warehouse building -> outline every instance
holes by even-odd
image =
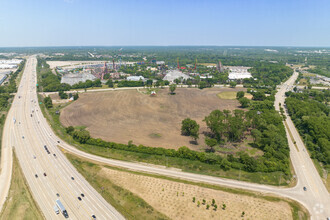
[[[187,79],[191,78],[191,77],[185,74],[180,71],[176,70],[171,70],[169,71],[168,71],[163,79],[164,80],[168,80],[169,82],[173,82],[177,79],[187,80]]]
[[[61,79],[61,83],[66,83],[72,86],[72,85],[76,84],[80,82],[86,82],[88,80],[94,81],[96,78],[95,76],[90,73],[86,71],[85,72],[79,73],[70,73],[63,75]]]
[[[139,80],[144,81],[145,81],[145,78],[142,76],[129,76],[128,78],[127,76],[127,81],[141,81]]]

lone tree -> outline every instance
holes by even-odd
[[[229,83],[231,88],[235,88],[237,84],[235,81],[232,81]]]
[[[205,144],[210,147],[210,151],[212,152],[216,151],[214,149],[214,147],[217,143],[217,140],[212,138],[207,138],[206,136],[205,140]],[[212,205],[213,203],[214,198],[212,201]]]
[[[177,86],[175,85],[177,84],[172,84],[169,86],[170,92],[172,95],[176,93],[173,92],[175,91]]]
[[[244,217],[245,213],[244,210],[241,215],[241,217]]]
[[[47,109],[54,107],[53,106],[51,97],[48,96],[44,98],[44,103]]]
[[[213,198],[212,200],[212,206],[216,205],[215,204],[215,200]]]
[[[195,120],[189,119],[191,118],[187,118],[182,121],[181,134],[183,135],[192,137],[196,142],[199,137],[199,127],[200,127]]]
[[[238,93],[237,91],[236,98],[238,100],[244,97],[244,93],[245,95],[244,91],[239,91]]]
[[[226,205],[223,203],[222,209],[225,210],[226,209]]]

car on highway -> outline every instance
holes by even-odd
[[[84,197],[84,195],[85,194],[81,193],[81,196]]]
[[[307,191],[307,188],[305,187],[302,188],[304,189],[302,190]]]
[[[57,195],[55,196],[60,197],[60,194],[58,193],[55,194]]]
[[[94,215],[90,216],[93,218],[91,219],[96,219],[96,216]]]
[[[77,197],[80,202],[82,200],[81,197]]]
[[[38,178],[38,176],[39,175],[35,174],[35,177]]]
[[[72,180],[74,180],[74,177],[71,177]]]
[[[56,157],[56,154],[53,154],[54,157]]]
[[[24,136],[22,136],[22,139],[24,139]]]
[[[47,174],[45,173],[42,175],[47,176]]]
[[[60,143],[59,139],[57,142],[58,143]]]
[[[33,158],[36,159],[36,156],[34,154]]]

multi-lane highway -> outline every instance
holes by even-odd
[[[33,102],[36,100],[35,79],[36,75],[35,70],[35,58],[28,59],[27,67],[23,77],[22,82],[13,104],[12,109],[7,119],[4,139],[12,142],[12,137],[15,141],[12,144],[16,150],[25,175],[32,190],[34,196],[44,213],[48,213],[47,218],[56,218],[51,208],[56,198],[56,192],[60,192],[64,202],[72,216],[88,217],[93,213],[103,213],[103,219],[110,219],[105,216],[113,214],[120,219],[121,216],[100,197],[73,168],[56,147],[58,145],[71,152],[86,158],[112,165],[118,166],[134,170],[158,174],[195,181],[199,181],[214,184],[240,188],[256,191],[275,194],[293,199],[303,204],[310,212],[312,219],[325,219],[330,216],[330,197],[309,156],[291,120],[288,116],[286,121],[291,160],[298,180],[296,186],[289,188],[283,188],[250,183],[184,172],[177,170],[103,158],[80,151],[70,145],[59,140],[55,135],[40,111],[38,103]],[[285,98],[284,93],[291,88],[298,74],[295,72],[289,80],[281,85],[276,96],[275,106],[277,110],[280,102],[283,107]],[[82,202],[78,201],[77,197],[81,191],[86,192]],[[45,144],[51,153],[49,156],[44,149]],[[11,118],[13,114],[16,118],[16,125]],[[292,134],[294,140],[292,140],[288,133],[289,129]],[[91,209],[93,204],[97,205],[98,209]],[[87,195],[95,201],[87,201]],[[47,177],[43,177],[43,172],[47,172]],[[82,207],[76,208],[85,203],[83,212]],[[35,178],[36,172],[40,177]],[[305,192],[302,187],[307,187]],[[105,206],[102,211],[100,206]],[[73,175],[75,180],[70,179]],[[295,141],[297,147],[292,143]],[[52,156],[55,152],[56,157]],[[36,159],[32,158],[35,154]],[[20,99],[16,98],[21,95]],[[95,193],[95,197],[91,196]],[[21,137],[25,135],[24,139]]]
[[[16,95],[6,121],[3,137],[4,148],[8,148],[12,147],[15,149],[18,159],[28,183],[34,198],[38,204],[46,219],[65,219],[61,213],[56,214],[54,210],[55,202],[59,198],[66,209],[70,219],[92,219],[93,214],[97,219],[124,219],[122,215],[118,212],[103,199],[75,169],[60,151],[57,146],[59,140],[54,141],[52,132],[49,132],[44,128],[45,120],[40,110],[36,92],[36,67],[37,61],[35,57],[30,57],[27,61],[25,69]]]

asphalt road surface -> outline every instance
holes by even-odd
[[[70,219],[92,219],[92,215],[95,215],[97,219],[124,219],[122,215],[119,213],[102,198],[76,170],[61,152],[57,145],[58,143],[52,139],[53,133],[49,132],[44,128],[45,124],[45,120],[42,115],[38,102],[36,91],[36,69],[37,61],[35,57],[30,57],[27,61],[18,91],[14,100],[6,121],[3,137],[4,149],[12,147],[15,149],[17,156],[34,198],[38,204],[46,219],[65,219],[62,214],[56,214],[54,210],[55,202],[58,198],[62,202],[68,213]],[[12,161],[6,161],[9,165]]]

